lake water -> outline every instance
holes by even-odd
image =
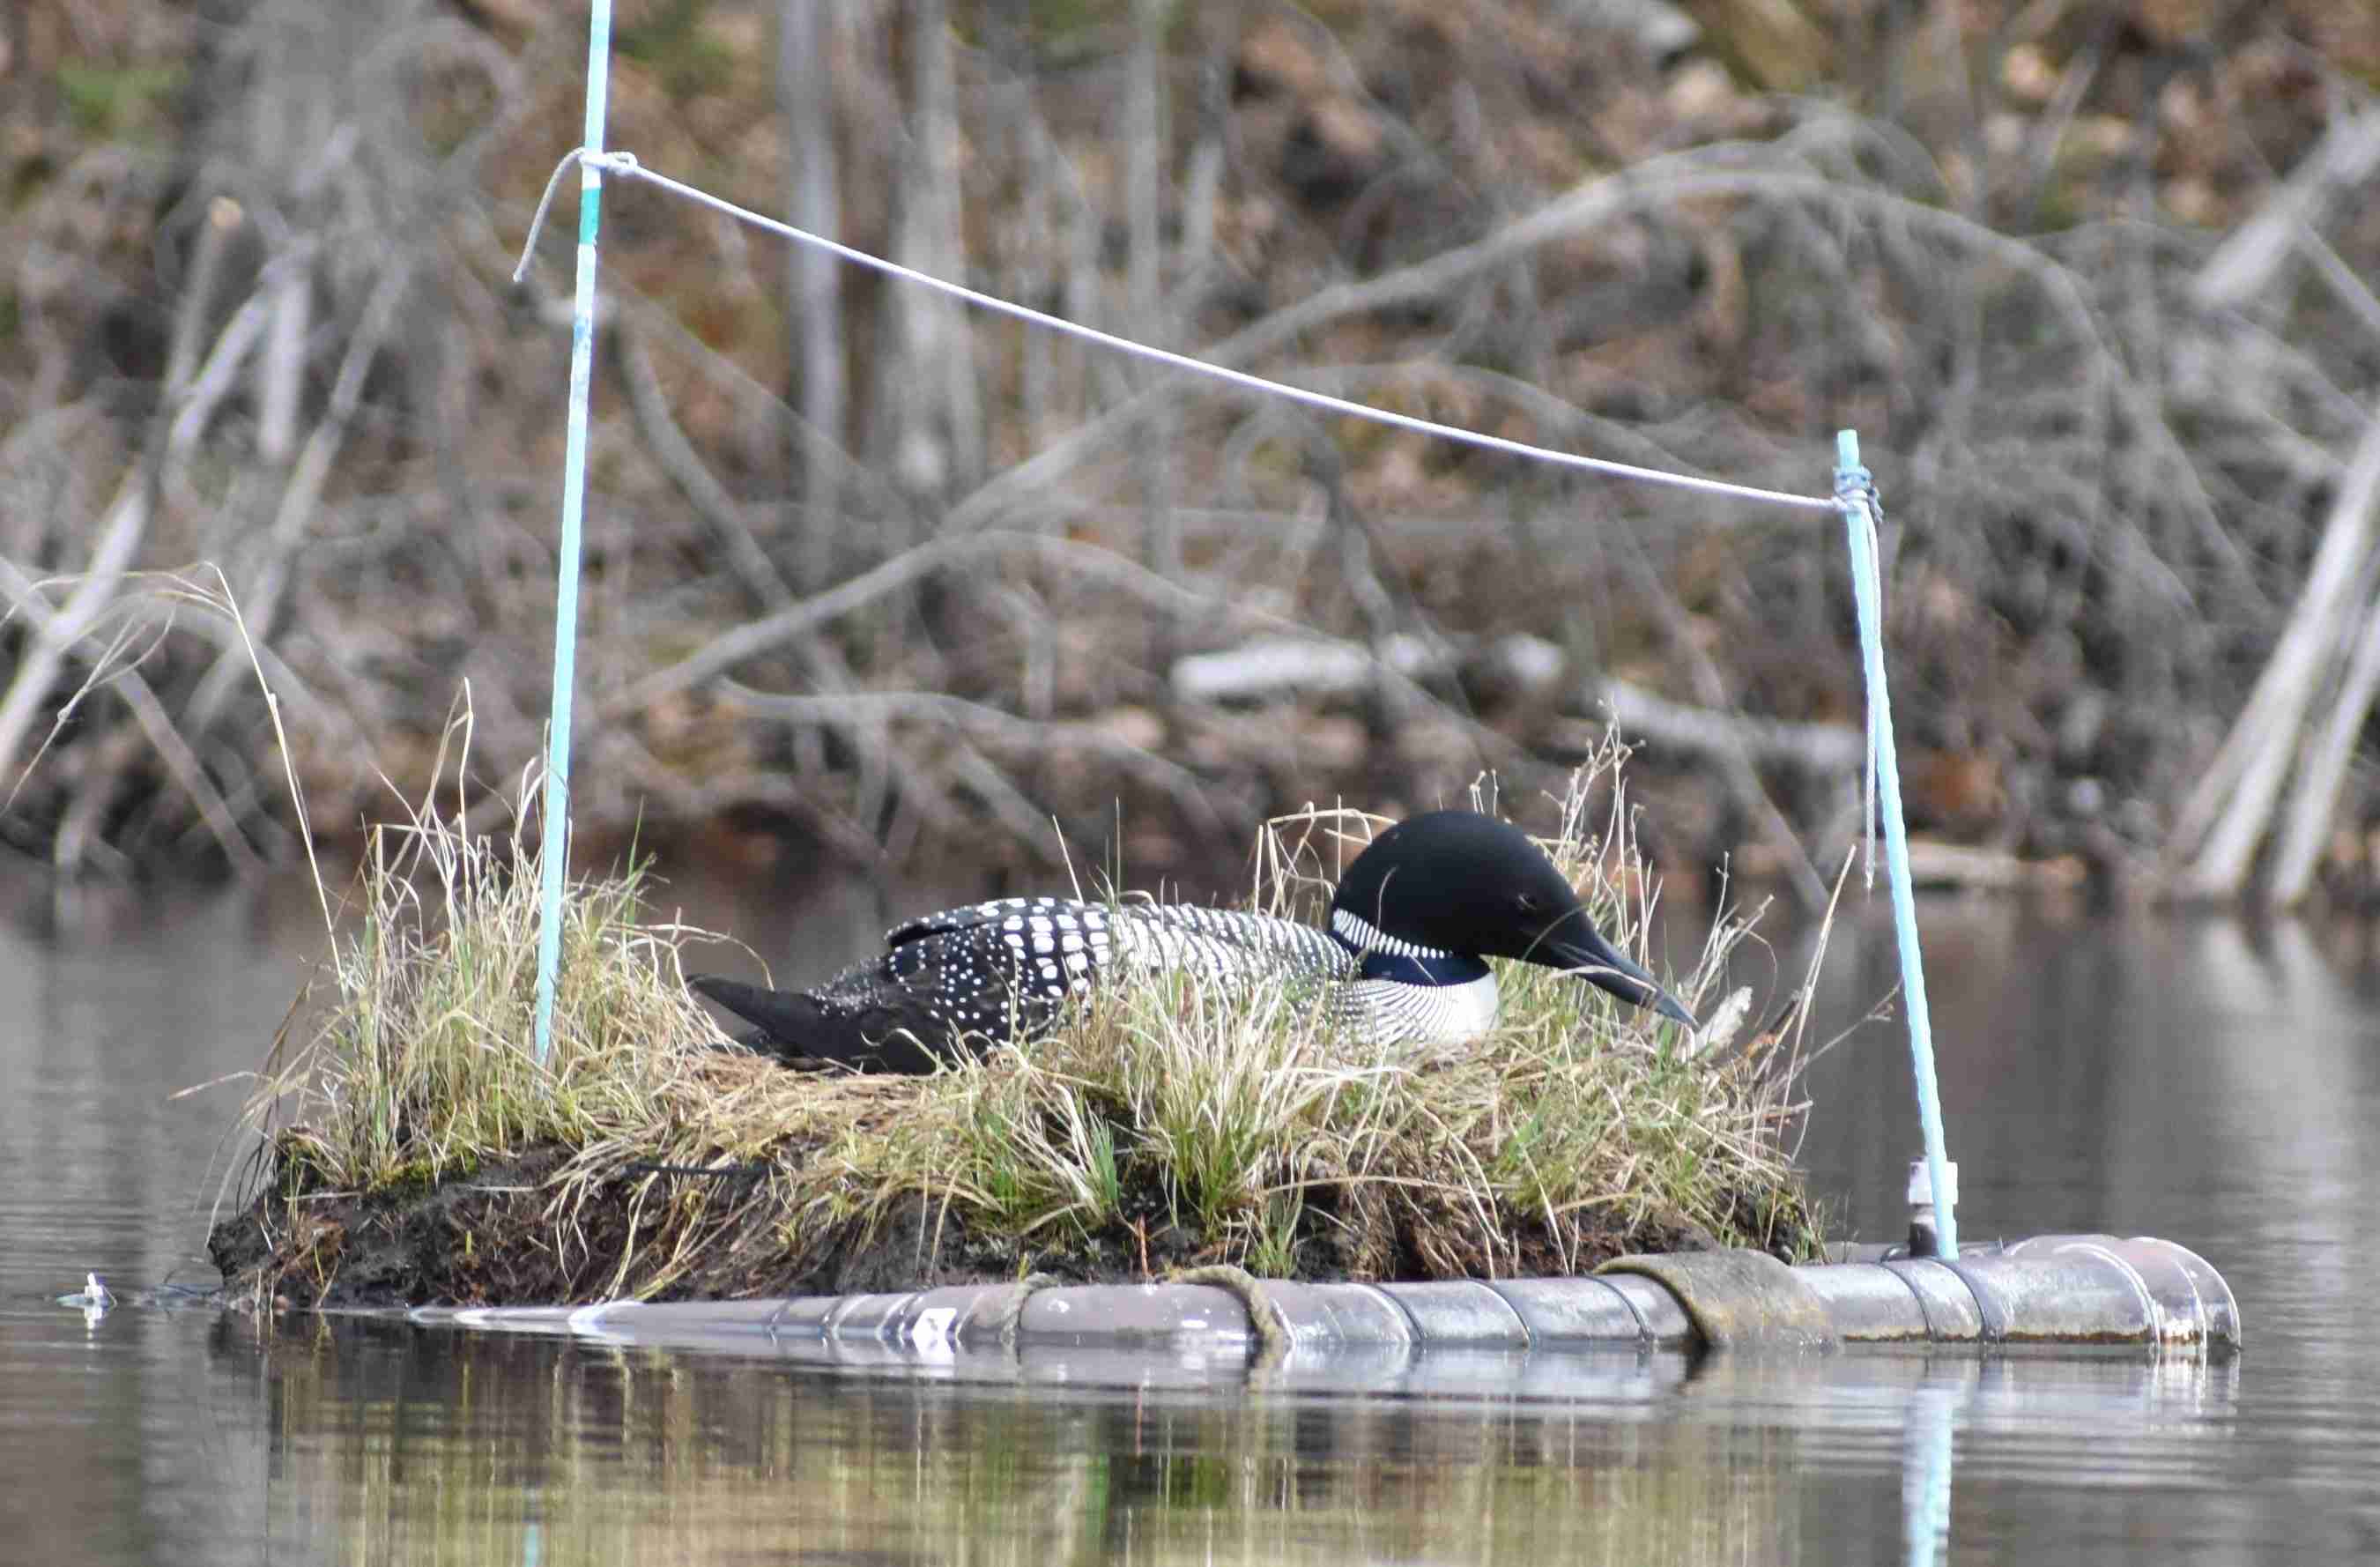
[[[1674,1355],[1463,1356],[1270,1368],[1039,1354],[1015,1374],[681,1353],[350,1319],[243,1318],[131,1303],[91,1323],[52,1302],[96,1269],[119,1287],[214,1281],[200,1254],[239,1086],[176,1099],[175,1091],[256,1066],[322,942],[309,898],[294,887],[262,897],[103,899],[0,914],[0,1560],[30,1562],[890,1562],[2149,1561],[2340,1561],[2380,1553],[2380,1378],[2361,1324],[2380,1269],[2355,1236],[2380,1213],[2380,962],[2368,927],[2048,917],[1998,904],[1931,903],[1923,919],[1965,1238],[2097,1230],[2173,1238],[2213,1260],[2238,1294],[2248,1346],[2239,1358],[1859,1354],[1781,1364]],[[1868,1026],[1816,1063],[1805,1161],[1852,1234],[1896,1233],[1915,1124],[1897,1032]],[[1824,994],[1839,1025],[1891,985],[1891,941],[1879,907],[1838,934]],[[783,904],[682,885],[688,912],[788,951]],[[814,977],[901,910],[857,892],[831,906],[852,934],[779,969]]]

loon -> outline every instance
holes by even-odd
[[[1335,1020],[1371,1042],[1398,1045],[1461,1042],[1487,1031],[1497,1016],[1497,984],[1486,956],[1508,957],[1572,972],[1623,1000],[1696,1028],[1693,1015],[1596,930],[1575,893],[1545,854],[1521,831],[1481,812],[1448,808],[1415,817],[1384,830],[1348,866],[1323,929],[1271,916],[1189,905],[1012,896],[933,914],[892,929],[883,956],[853,966],[812,991],[781,991],[707,975],[690,976],[689,988],[758,1027],[743,1043],[796,1065],[835,1063],[863,1071],[922,1075],[964,1051],[1041,1034],[1100,978],[1122,971],[1184,970],[1242,984],[1317,983]]]

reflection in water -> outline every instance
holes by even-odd
[[[322,939],[299,888],[265,905],[163,900],[79,927],[1,922],[0,1208],[0,1535],[8,1559],[43,1562],[754,1561],[1810,1561],[2354,1559],[2380,1543],[2366,1303],[2380,1290],[2380,1255],[2359,1242],[2380,1201],[2380,966],[2371,928],[2180,920],[2121,924],[1954,903],[1923,911],[1949,1132],[1973,1237],[2105,1229],[2177,1238],[2219,1266],[2240,1298],[2249,1349],[2238,1361],[1853,1354],[1810,1361],[1466,1355],[1274,1366],[1120,1362],[1077,1352],[922,1368],[846,1354],[715,1354],[338,1318],[259,1324],[155,1305],[137,1290],[205,1273],[196,1258],[237,1089],[176,1099],[176,1089],[257,1065]],[[1902,1228],[1901,1184],[1916,1142],[1904,1051],[1892,1030],[1863,1029],[1815,1064],[1805,1160],[1849,1231],[1880,1239]],[[875,936],[879,911],[821,927],[768,899],[739,909],[683,881],[671,893],[691,920],[746,932],[790,981],[817,977]],[[1893,983],[1889,933],[1880,918],[1838,933],[1820,1012],[1848,1024]],[[55,1303],[94,1270],[126,1299],[91,1322]],[[1779,937],[1772,979],[1751,948],[1741,977],[1768,996],[1801,974],[1794,942]],[[933,888],[919,907],[999,888]]]
[[[1312,1356],[1278,1368],[1154,1367],[1123,1355],[1060,1352],[923,1368],[810,1342],[765,1358],[696,1354],[380,1322],[289,1324],[255,1355],[271,1408],[272,1538],[342,1560],[524,1561],[532,1526],[550,1560],[644,1562],[662,1555],[812,1561],[1823,1561],[1894,1557],[1864,1513],[1811,1512],[1802,1500],[1814,1484],[1890,1500],[1901,1492],[1906,1442],[1946,1456],[1953,1419],[1966,1434],[2137,1441],[2144,1426],[2165,1433],[2164,1476],[2216,1484],[2226,1455],[2204,1438],[2229,1398],[2228,1372],[2193,1360],[2180,1380],[2148,1362],[1862,1354],[1762,1364],[1627,1353],[1584,1355],[1376,1353],[1345,1360]],[[1947,1472],[1936,1470],[1927,1506],[1947,1500]]]
[[[1905,1555],[1910,1567],[1930,1567],[1942,1559],[1949,1540],[1953,1457],[1953,1423],[1964,1389],[1949,1385],[1949,1378],[1940,1383],[1923,1387],[1910,1396],[1905,1431],[1902,1487]]]

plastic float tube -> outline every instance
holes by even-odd
[[[406,1315],[416,1323],[590,1335],[644,1342],[720,1342],[747,1336],[879,1346],[929,1355],[1036,1344],[1207,1353],[1389,1345],[1516,1349],[1597,1345],[1824,1351],[1847,1344],[2055,1345],[2236,1350],[2241,1340],[2236,1300],[2219,1272],[2189,1249],[2155,1238],[2059,1234],[1965,1250],[1954,1263],[1854,1247],[1832,1261],[1791,1268],[1758,1252],[1736,1250],[1620,1257],[1591,1277],[1373,1284],[1258,1281],[1235,1269],[1206,1269],[1160,1284],[1061,1285],[1031,1282],[880,1294],[715,1303],[613,1303],[577,1307],[420,1307]]]

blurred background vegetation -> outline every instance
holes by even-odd
[[[1295,383],[1531,442],[1819,494],[1837,427],[1856,426],[1887,497],[1888,642],[1913,822],[1938,879],[2360,898],[2374,885],[2374,690],[2380,381],[2380,0],[1415,0],[1299,6],[1247,0],[620,0],[608,140],[659,170],[854,244],[1083,322]],[[758,862],[1052,854],[1051,820],[1149,869],[1238,851],[1261,815],[1335,796],[1390,812],[1455,799],[1482,769],[1530,799],[1617,719],[1636,740],[1645,848],[1673,870],[1730,863],[1813,894],[1856,830],[1862,695],[1837,521],[1553,470],[1175,376],[856,272],[628,181],[607,193],[573,815],[589,849],[634,832]],[[286,861],[299,830],[236,601],[320,833],[336,839],[422,790],[467,686],[475,777],[504,781],[534,763],[546,711],[574,225],[552,225],[523,287],[508,276],[547,173],[580,132],[586,8],[540,0],[18,0],[0,15],[0,856],[111,876]]]

